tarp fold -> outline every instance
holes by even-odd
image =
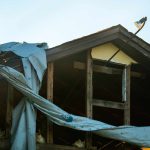
[[[49,121],[50,121],[59,125],[64,126],[78,130],[87,131],[91,131],[96,134],[105,137],[132,143],[139,146],[144,147],[150,147],[150,127],[146,127],[124,126],[117,127],[105,123],[84,117],[73,115],[68,113],[57,106],[48,100],[38,95],[44,73],[47,66],[46,63],[46,57],[44,49],[37,47],[37,44],[31,44],[25,43],[21,44],[16,42],[13,42],[1,45],[0,46],[0,50],[7,51],[12,51],[16,54],[21,57],[24,71],[24,75],[10,67],[4,65],[0,65],[0,75],[4,77],[8,82],[24,95],[24,96],[19,103],[15,108],[13,112],[13,118],[12,127],[11,134],[12,132],[11,149],[14,150],[18,149],[21,150],[36,150],[36,141],[35,137],[36,127],[36,112],[35,108],[39,110],[48,117]]]

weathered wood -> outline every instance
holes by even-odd
[[[127,42],[132,35],[133,37],[133,34],[129,32],[123,27],[121,25],[117,25],[117,26],[112,27],[96,33],[71,41],[65,43],[55,47],[48,49],[47,49],[46,53],[48,62],[57,60],[58,59],[87,50],[97,46],[100,45],[107,43],[114,43],[114,40],[116,43],[120,43],[119,41],[121,40],[124,44],[124,52],[131,55],[128,55],[133,58],[139,62],[147,61],[148,65],[150,63],[148,59],[150,58],[149,50],[150,48],[149,44],[142,40],[136,36],[131,40],[127,44]],[[137,56],[136,55],[137,51],[141,55]],[[121,45],[119,44],[121,46],[117,47],[122,49]],[[129,46],[131,50],[127,50],[129,49]]]
[[[37,150],[88,150],[85,148],[79,148],[71,146],[58,145],[50,144],[38,144],[37,146]],[[89,150],[96,150],[96,147],[90,147],[92,148],[88,149]]]
[[[109,67],[97,65],[93,65],[93,71],[96,72],[108,74],[121,74],[124,72],[120,69],[114,68],[113,67]],[[75,61],[74,64],[73,63],[75,69],[84,70],[85,70],[86,66],[86,64],[78,61]],[[141,77],[145,76],[141,73],[132,71],[131,74],[132,77],[138,77],[136,78]]]
[[[10,136],[11,125],[12,119],[13,104],[13,96],[14,90],[12,85],[8,84],[7,98],[7,102],[6,106],[7,104],[6,117],[6,136]]]
[[[53,63],[48,63],[47,72],[47,99],[50,99],[48,100],[53,101],[53,79],[54,67]],[[53,125],[49,123],[48,119],[47,121],[47,143],[53,143]]]
[[[137,39],[135,35],[135,38],[133,38],[130,40],[131,41],[127,43],[128,45],[134,48],[140,52],[142,54],[140,55],[145,55],[145,56],[150,57],[150,54],[148,53],[149,49],[149,44],[145,42],[144,43],[141,39],[140,41],[138,37]],[[129,39],[131,36],[129,38],[129,34],[128,37],[122,34],[120,34],[119,37],[122,41],[126,43]],[[144,56],[142,56],[140,56],[142,57]]]
[[[124,110],[125,108],[125,104],[124,103],[116,102],[105,100],[93,99],[93,106],[97,106],[102,107],[111,108]]]
[[[112,41],[116,39],[117,39],[119,31],[120,26],[115,26],[117,27],[112,27],[108,29],[92,34],[88,36],[87,36],[67,42],[58,46],[48,49],[47,49],[46,53],[48,62],[51,61],[55,61],[53,60],[59,59],[66,56],[74,54],[81,51],[89,49],[101,44]]]
[[[88,118],[92,118],[93,114],[92,109],[93,105],[92,107],[93,93],[93,64],[91,56],[91,51],[90,49],[87,53],[87,57],[86,68],[86,113]],[[92,134],[89,132],[87,132],[86,137],[86,146],[89,150],[92,145]]]
[[[130,70],[131,66],[126,66],[123,72],[122,77],[122,100],[125,104],[124,115],[124,123],[125,125],[129,125],[130,123]]]

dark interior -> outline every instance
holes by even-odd
[[[85,97],[86,85],[86,71],[82,70],[74,69],[73,64],[74,61],[86,62],[86,53],[82,53],[78,54],[61,59],[55,62],[54,77],[54,103],[56,104],[65,110],[71,113],[78,115],[86,116],[85,107],[85,103],[86,95]],[[148,107],[150,103],[149,101],[150,95],[148,91],[149,87],[149,76],[148,71],[139,65],[134,65],[136,66],[132,66],[132,70],[140,72],[144,75],[140,77],[132,77],[131,82],[131,124],[138,126],[146,126],[150,125],[149,121],[150,119],[149,115],[150,111]],[[122,75],[111,75],[99,73],[94,72],[93,79],[93,97],[98,99],[102,99],[112,101],[116,101],[120,102],[122,98],[121,87],[122,89]],[[118,126],[119,125],[123,125],[123,111],[114,109],[99,107],[94,106],[93,111],[94,119],[98,120],[114,125]],[[62,127],[55,125],[54,128],[54,141],[58,144],[71,144],[75,141],[79,139],[84,140],[85,133]],[[109,140],[104,138],[96,137],[94,134],[94,144],[98,146],[102,146],[106,141],[106,144]],[[114,64],[109,65],[118,68],[123,69],[123,66]],[[103,62],[94,61],[94,64],[104,65]],[[104,141],[100,144],[99,141]]]
[[[71,56],[60,59],[54,62],[54,103],[66,111],[72,114],[86,116],[85,100],[86,98],[86,71],[84,70],[75,69],[73,65],[75,61],[86,62],[86,53],[82,52]],[[150,126],[150,111],[149,107],[150,103],[150,93],[149,89],[150,85],[150,75],[148,70],[144,66],[138,65],[133,65],[132,68],[133,71],[138,71],[144,75],[140,77],[132,77],[131,80],[131,124],[138,126]],[[93,72],[93,98],[100,99],[112,101],[121,101],[122,97],[121,95],[122,79],[122,75],[111,75]],[[77,139],[85,140],[85,132],[78,131],[64,127],[61,127],[57,125],[54,125],[54,143],[57,144],[68,145],[72,145]],[[123,125],[123,112],[124,111],[120,110],[98,107],[93,107],[93,118],[116,126]],[[0,81],[0,128],[1,130],[5,130],[6,125],[5,121],[6,115],[6,110],[7,88],[8,84],[1,76]],[[37,123],[37,129],[41,129],[46,139],[46,120],[45,116],[38,112]],[[99,137],[93,135],[94,145],[101,147],[112,140]],[[47,77],[45,73],[42,87],[40,91],[40,95],[46,97],[46,85]],[[18,102],[22,95],[17,91],[15,91],[14,102],[15,106]],[[112,149],[115,149],[114,145],[116,145],[120,142],[114,140],[110,145]],[[123,68],[123,66],[114,64],[109,64],[112,66],[118,68]],[[98,65],[103,65],[103,62],[97,61],[92,62]],[[18,65],[18,70],[22,70],[21,65]],[[17,64],[21,64],[19,62]],[[7,64],[9,65],[13,63]]]

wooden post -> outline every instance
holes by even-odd
[[[91,56],[91,51],[90,49],[87,53],[86,69],[86,113],[88,118],[92,118],[93,113],[92,108],[93,108],[92,104],[93,96],[93,64]],[[91,149],[90,148],[92,145],[92,134],[91,132],[87,132],[86,137],[86,145],[87,149]]]
[[[6,118],[6,136],[10,136],[10,132],[12,119],[13,104],[13,95],[14,91],[13,87],[9,84],[8,85],[7,99],[7,103]]]
[[[53,100],[53,79],[54,67],[53,63],[48,63],[47,74],[47,99],[51,100],[52,102]],[[49,123],[48,119],[47,121],[47,143],[51,143],[52,145],[53,141],[53,125]]]
[[[122,100],[125,104],[124,115],[124,124],[126,125],[130,125],[130,78],[131,70],[131,66],[129,65],[130,66],[126,66],[123,71],[122,82],[123,83],[122,86]]]

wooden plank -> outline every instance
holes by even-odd
[[[93,71],[96,72],[104,73],[109,74],[121,74],[122,72],[122,70],[110,67],[103,66],[97,65],[93,65]],[[85,63],[80,62],[76,61],[74,63],[74,68],[77,69],[81,70],[85,70]]]
[[[47,99],[50,99],[48,100],[53,101],[53,80],[54,68],[54,64],[52,63],[48,63],[47,74]],[[53,126],[51,123],[51,126],[48,120],[47,121],[47,143],[53,143]]]
[[[126,125],[130,125],[130,74],[131,66],[126,66],[123,72],[122,79],[122,100],[125,104],[124,115],[124,124]]]
[[[125,28],[119,25],[96,33],[71,41],[67,42],[58,46],[48,49],[47,49],[46,53],[48,62],[49,61],[53,61],[57,59],[83,51],[97,46],[105,43],[112,42],[112,44],[115,40],[118,41],[118,39],[123,41],[124,42],[126,46],[130,46],[133,49],[137,50],[133,52],[134,51],[129,52],[127,48],[124,52],[128,51],[131,55],[132,52],[132,55],[130,56],[136,55],[137,51],[141,53],[141,57],[135,57],[138,61],[139,63],[139,59],[143,59],[150,58],[149,51],[150,47],[149,44],[143,41],[136,36],[131,40],[127,44],[127,42],[132,35],[132,34],[128,32]]]
[[[119,109],[124,110],[125,108],[125,107],[124,103],[109,101],[105,100],[93,99],[93,105],[96,106],[110,108]]]
[[[54,61],[61,58],[74,54],[84,51],[90,48],[92,48],[98,45],[100,45],[104,43],[106,43],[110,41],[112,41],[118,38],[118,33],[113,33],[115,34],[109,33],[107,33],[111,35],[107,36],[103,36],[105,37],[101,36],[101,35],[96,37],[95,39],[91,37],[87,39],[87,38],[82,41],[77,42],[69,43],[68,42],[63,45],[60,45],[60,46],[49,49],[46,51],[47,59],[48,62]]]
[[[37,146],[37,150],[88,150],[85,148],[79,148],[71,146],[58,145],[50,144],[38,144]],[[96,150],[96,147],[91,147],[90,150]]]
[[[92,112],[93,110],[92,109],[93,105],[92,107],[93,93],[93,64],[91,56],[91,51],[90,49],[87,53],[86,68],[86,113],[88,118],[92,118],[93,112]],[[89,149],[92,145],[92,136],[91,132],[87,132],[86,137],[86,147]]]
[[[93,71],[96,72],[108,74],[121,74],[124,72],[120,69],[114,68],[113,67],[109,67],[97,65],[93,65]],[[84,70],[85,70],[86,67],[85,63],[77,61],[75,61],[73,65],[75,69]],[[136,78],[141,77],[145,76],[141,73],[132,71],[131,74],[133,77],[138,77]]]
[[[12,85],[8,84],[7,99],[7,105],[6,103],[7,107],[6,110],[7,108],[6,113],[6,136],[8,136],[9,138],[10,134],[11,126],[12,118],[13,104],[13,96],[14,90]]]

